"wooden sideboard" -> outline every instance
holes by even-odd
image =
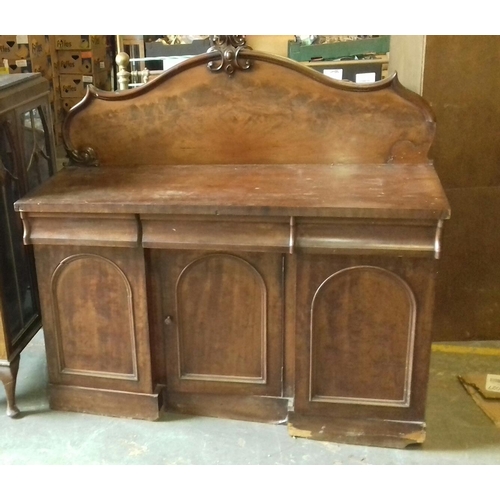
[[[7,415],[13,417],[19,414],[15,398],[15,388],[21,352],[41,327],[40,311],[33,254],[33,248],[23,246],[23,229],[19,216],[15,213],[13,205],[16,200],[47,179],[55,172],[55,150],[49,99],[49,82],[38,74],[0,75],[0,349],[0,381],[4,383],[7,400]]]
[[[161,408],[187,413],[288,424],[290,435],[326,440],[399,447],[424,440],[436,259],[439,255],[442,223],[451,213],[428,153],[436,127],[429,106],[418,96],[402,88],[395,77],[368,86],[336,82],[293,61],[247,49],[239,38],[222,36],[212,50],[177,66],[137,90],[109,93],[90,87],[85,99],[69,113],[64,130],[66,146],[74,164],[16,203],[25,227],[24,243],[34,245],[44,321],[52,409],[157,420]]]

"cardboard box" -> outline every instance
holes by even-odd
[[[61,104],[63,112],[66,114],[70,111],[70,109],[80,102],[81,102],[81,98],[62,98],[61,100]]]
[[[3,59],[2,62],[2,66],[6,69],[8,74],[32,73],[32,68],[31,61],[26,59],[13,60]]]
[[[53,74],[50,56],[50,43],[49,36],[45,35],[0,35],[0,60],[2,68],[7,68],[10,74],[14,74],[32,72],[39,72],[46,78],[50,80]]]
[[[33,59],[30,61],[31,63],[32,72],[37,73],[41,73],[43,77],[50,81],[53,79],[53,71],[51,62],[50,58],[45,57],[41,59]]]
[[[46,79],[51,80],[53,75],[51,62],[50,58],[45,56],[40,58],[32,59],[1,59],[1,66],[8,69],[7,73],[10,74],[27,73],[31,72],[36,73],[41,73]]]
[[[67,112],[64,107],[63,104],[64,99],[59,96],[55,96],[55,97],[52,108],[53,114],[53,119],[55,123],[62,123],[67,113]],[[80,98],[73,98],[74,100],[79,101],[82,99]]]
[[[474,373],[470,373],[463,376],[458,377],[468,394],[472,397],[474,401],[496,426],[500,428],[500,374]]]
[[[109,60],[106,54],[106,50],[98,49],[93,51],[58,51],[58,68],[60,74],[80,74],[91,75],[103,70],[109,70]]]
[[[51,81],[49,81],[50,91],[50,98],[51,102],[55,100],[56,98],[60,98],[61,91],[60,90],[60,83],[59,79],[57,76],[53,77]]]
[[[48,35],[29,35],[29,44],[30,58],[35,59],[50,56],[50,43]]]
[[[0,59],[18,60],[19,59],[39,59],[50,55],[50,46],[49,37],[46,35],[0,35]]]
[[[59,51],[62,50],[69,50],[73,51],[78,50],[86,50],[93,49],[91,50],[102,48],[106,49],[107,42],[106,39],[106,35],[54,35],[55,49]]]
[[[54,136],[56,145],[62,144],[62,128],[67,112],[63,107],[63,100],[60,96],[56,95],[52,104],[52,112],[54,131]],[[81,98],[76,98],[77,101],[81,100]]]
[[[90,84],[92,84],[98,88],[105,90],[110,90],[111,86],[110,75],[109,71],[101,71],[93,75],[73,74],[61,75],[59,76],[60,88],[60,97],[65,98],[83,97],[86,93],[86,87]]]
[[[63,144],[63,138],[62,129],[63,121],[54,121],[53,126],[54,124],[54,137],[56,146]]]

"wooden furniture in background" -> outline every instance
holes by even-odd
[[[398,447],[423,440],[436,260],[439,255],[441,222],[450,216],[448,205],[428,154],[436,126],[429,108],[421,98],[403,88],[395,77],[369,86],[339,83],[290,60],[246,49],[238,38],[222,37],[213,50],[185,62],[138,89],[111,94],[91,88],[82,102],[71,111],[64,129],[69,156],[79,165],[65,170],[16,204],[25,224],[25,243],[35,247],[50,379],[50,406],[57,409],[157,420],[164,399],[165,409],[189,413],[273,422],[288,422],[291,436]]]
[[[330,61],[300,62],[304,65],[324,74],[326,76],[340,80],[346,80],[357,83],[371,83],[387,77],[387,67],[389,59],[384,55],[376,56],[371,59],[350,60],[340,61]]]
[[[0,380],[4,383],[7,399],[7,414],[12,417],[19,413],[15,400],[15,387],[20,353],[41,326],[38,295],[32,249],[23,245],[23,231],[22,224],[14,210],[14,202],[29,191],[49,178],[55,172],[55,158],[49,98],[49,82],[37,74],[0,75],[0,184],[1,188],[0,225]]]
[[[346,40],[342,37],[337,37],[329,35],[328,40],[340,39],[345,41],[330,42],[325,38],[320,36],[320,40],[310,45],[305,44],[299,41],[294,42],[288,41],[288,57],[316,70],[334,79],[351,81],[357,83],[371,83],[388,77],[387,68],[390,36],[370,36],[366,38],[350,39]]]

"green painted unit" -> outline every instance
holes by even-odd
[[[304,45],[300,43],[290,41],[288,45],[288,57],[299,62],[308,62],[314,59],[331,60],[337,59],[343,57],[350,57],[363,55],[369,53],[384,54],[389,52],[390,40],[390,35],[377,36],[378,37],[326,44],[322,44]]]

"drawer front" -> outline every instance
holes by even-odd
[[[186,249],[246,251],[261,252],[266,251],[285,252],[289,251],[290,239],[290,224],[288,218],[270,221],[266,219],[252,218],[229,218],[205,219],[174,217],[176,218],[141,216],[142,230],[143,234],[142,239],[144,248]]]
[[[67,214],[43,214],[31,213],[27,215],[21,212],[24,226],[24,243],[38,245],[78,245],[108,247],[138,247],[140,243],[139,239],[140,231],[137,217],[133,214],[113,215],[105,214],[101,215]]]
[[[417,223],[413,222],[402,223],[397,221],[363,220],[331,220],[319,221],[298,219],[296,226],[296,232],[294,248],[296,252],[372,255],[384,255],[419,257],[439,257],[439,246],[440,228],[435,221]]]

